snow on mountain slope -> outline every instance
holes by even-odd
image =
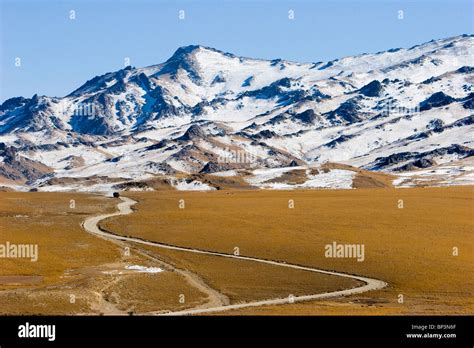
[[[186,188],[203,187],[198,181],[174,179],[176,175],[227,173],[246,170],[253,174],[248,183],[262,186],[260,170],[280,170],[270,168],[311,168],[325,162],[336,162],[375,171],[383,171],[398,175],[413,170],[446,165],[473,155],[474,63],[474,38],[469,34],[424,43],[407,49],[403,48],[315,63],[297,63],[280,59],[268,60],[240,57],[211,48],[196,45],[181,47],[164,63],[142,68],[129,67],[93,78],[62,99],[36,95],[31,98],[18,97],[7,100],[0,107],[0,142],[15,149],[20,155],[53,170],[37,182],[36,186],[64,178],[65,183],[91,177],[109,178],[113,181],[146,180],[160,176],[170,177],[169,185]],[[307,180],[291,187],[350,187],[353,177],[342,170],[330,174]],[[267,183],[267,187],[286,188],[285,183]]]

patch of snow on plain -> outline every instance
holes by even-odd
[[[212,173],[209,175],[224,177],[238,176],[239,175],[237,171],[235,170],[227,170],[229,171],[225,171]]]
[[[87,192],[108,193],[114,191],[113,186],[120,183],[116,182],[114,183],[107,183],[95,184],[87,186],[83,184],[79,183],[78,184],[50,185],[38,187],[38,191],[43,192]]]
[[[351,189],[352,185],[353,179],[356,173],[353,171],[337,169],[333,169],[326,173],[322,173],[315,175],[310,175],[308,169],[306,173],[308,180],[301,184],[273,183],[263,183],[259,185],[260,188],[271,189],[289,190],[293,189],[312,188],[342,189]],[[297,166],[292,168],[298,168]]]
[[[288,172],[299,169],[304,169],[304,167],[284,167],[282,168],[267,168],[257,169],[253,171],[253,176],[245,179],[249,184],[256,185],[261,184],[269,180],[275,179]]]
[[[414,187],[420,184],[431,186],[443,186],[466,185],[474,185],[474,166],[470,165],[458,165],[454,164],[445,164],[433,168],[408,172],[404,173],[399,173],[397,178],[392,181],[393,186],[400,188]],[[465,162],[470,162],[469,160]]]
[[[351,189],[353,179],[356,173],[353,171],[337,169],[333,169],[326,173],[321,173],[317,175],[308,175],[309,180],[304,183],[300,185],[301,187],[314,188],[326,188],[347,189]]]
[[[195,180],[190,182],[188,182],[185,180],[171,180],[171,182],[172,186],[181,191],[208,191],[215,190],[215,188],[210,186],[206,184]]]
[[[164,271],[163,269],[156,267],[147,267],[138,265],[135,265],[131,266],[126,266],[125,268],[128,270],[134,270],[140,273],[159,273]]]

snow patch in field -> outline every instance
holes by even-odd
[[[227,171],[218,172],[212,173],[210,174],[214,176],[227,177],[237,176],[240,174],[235,170],[229,170]]]
[[[189,182],[184,179],[182,180],[171,180],[171,185],[177,189],[177,190],[184,191],[208,191],[215,190],[215,188],[208,185],[199,181],[194,180]]]
[[[347,189],[351,189],[352,185],[353,179],[356,173],[353,171],[337,169],[333,169],[326,173],[322,173],[315,175],[310,175],[307,173],[309,180],[304,183],[300,185],[300,187],[311,188],[324,188]]]
[[[427,169],[419,170],[398,174],[398,178],[394,179],[392,183],[395,187],[400,188],[416,187],[420,185],[425,186],[444,186],[467,185],[474,185],[474,171],[473,160],[467,159],[457,163],[450,163]]]
[[[15,191],[20,192],[28,192],[30,189],[31,188],[27,186],[14,184],[10,183],[6,183],[0,182],[0,188],[3,187],[9,188]]]
[[[257,169],[252,172],[253,176],[245,179],[249,184],[256,185],[262,184],[266,181],[278,178],[285,173],[295,170],[300,169],[304,169],[304,167],[286,167],[282,168],[269,168]]]
[[[255,170],[253,174],[257,173],[256,177],[245,179],[250,183],[261,188],[266,189],[287,190],[307,188],[317,188],[340,189],[351,189],[353,180],[356,173],[353,171],[337,169],[333,169],[325,173],[321,173],[314,175],[310,175],[310,169],[306,169],[306,175],[308,179],[303,183],[299,184],[290,184],[282,182],[280,183],[269,183],[265,181],[280,177],[284,173],[297,169],[301,169],[304,167],[289,167],[287,168],[279,168],[271,170]]]
[[[137,265],[133,265],[131,266],[126,266],[125,268],[128,270],[132,270],[136,271],[140,273],[159,273],[164,271],[163,269],[156,267],[148,267]]]
[[[139,187],[132,187],[127,190],[129,191],[136,192],[149,191],[153,191],[155,190],[151,187],[147,187],[143,188]]]
[[[85,185],[82,183],[68,184],[60,185],[62,184],[54,185],[49,185],[45,186],[37,187],[38,191],[43,192],[87,192],[108,193],[114,191],[113,187],[121,182],[115,182],[113,183],[102,183],[90,185]]]

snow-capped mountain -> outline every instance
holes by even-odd
[[[18,97],[7,100],[0,107],[0,171],[4,185],[22,184],[42,188],[58,183],[84,183],[85,178],[95,185],[125,185],[129,183],[162,180],[179,188],[215,188],[216,184],[209,177],[238,182],[264,187],[279,177],[300,171],[300,182],[272,186],[284,188],[299,187],[340,187],[336,185],[311,185],[305,183],[322,181],[318,175],[331,174],[329,181],[347,176],[344,171],[355,173],[374,171],[406,176],[420,168],[436,168],[454,163],[463,179],[457,181],[451,177],[447,183],[472,183],[466,177],[474,167],[465,164],[473,154],[473,123],[474,39],[472,35],[463,35],[405,48],[342,58],[327,62],[299,63],[276,59],[272,61],[240,57],[211,48],[200,46],[181,47],[164,63],[142,68],[129,67],[93,78],[63,98],[36,95],[31,98]],[[324,173],[313,169],[327,162],[342,164],[344,168],[330,168]],[[41,169],[33,174],[22,167],[24,163]],[[16,153],[16,161],[9,160],[11,153]]]

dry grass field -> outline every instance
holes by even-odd
[[[64,193],[28,193],[0,192],[0,243],[25,244],[38,244],[38,259],[35,263],[23,258],[0,258],[0,315],[11,314],[127,314],[131,312],[155,311],[161,308],[182,309],[203,303],[205,299],[204,294],[190,285],[182,276],[170,270],[159,273],[140,273],[124,268],[131,265],[162,267],[159,263],[148,257],[137,253],[132,249],[129,257],[124,254],[124,247],[89,234],[82,229],[81,223],[87,216],[115,211],[118,200],[91,195]],[[178,296],[181,292],[186,295],[186,304],[180,304]],[[75,208],[70,207],[71,200],[75,200]]]
[[[224,315],[339,315],[474,314],[474,278],[473,235],[474,187],[453,187],[446,188],[269,191],[261,190],[186,192],[168,190],[149,192],[127,192],[126,195],[138,201],[133,214],[108,219],[100,222],[101,228],[121,234],[174,245],[233,254],[237,249],[239,254],[371,277],[385,281],[389,284],[388,288],[342,298],[242,309],[218,313]],[[0,314],[146,314],[205,307],[328,292],[360,286],[358,281],[334,276],[233,259],[108,240],[87,233],[80,225],[86,217],[115,211],[118,200],[94,195],[63,193],[30,193],[0,192],[0,243],[37,244],[39,249],[38,262],[27,259],[0,258]],[[365,260],[359,263],[355,258],[325,258],[325,246],[333,242],[365,245]],[[164,268],[161,273],[141,273],[125,268],[131,265]],[[127,246],[132,250],[128,257],[124,252]],[[453,255],[453,248],[457,248],[459,255]],[[75,208],[70,208],[71,200],[75,201]],[[403,303],[398,302],[403,294]]]
[[[442,188],[273,191],[246,191],[182,192],[174,191],[126,193],[138,202],[135,214],[110,219],[101,223],[103,228],[122,234],[175,245],[232,253],[237,246],[241,255],[260,257],[372,277],[390,283],[386,289],[329,301],[317,301],[234,311],[227,314],[312,314],[316,315],[385,314],[474,314],[474,276],[473,237],[474,187],[451,187]],[[314,274],[297,274],[277,267],[263,266],[267,271],[248,261],[235,261],[149,247],[155,253],[170,262],[200,274],[214,287],[235,301],[281,294],[287,292],[314,293],[334,283],[324,284],[328,279],[314,279]],[[346,258],[325,258],[324,245],[333,243],[365,244],[365,260],[361,262]],[[289,200],[294,201],[294,209],[289,208]],[[460,251],[457,256],[453,255],[453,247]],[[399,295],[403,295],[403,303],[399,303]],[[184,202],[184,210],[178,206]],[[336,289],[344,284],[336,284]]]

